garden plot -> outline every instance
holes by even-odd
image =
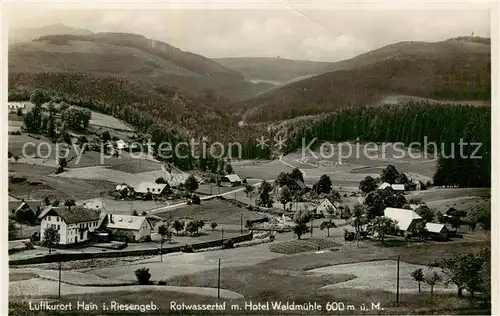
[[[382,290],[392,292],[396,292],[397,276],[397,261],[393,260],[382,260],[378,261],[363,262],[335,265],[309,270],[309,272],[326,275],[333,274],[351,274],[357,276],[354,279],[339,283],[324,286],[320,289],[326,290],[345,287],[364,290]],[[411,274],[415,269],[422,268],[425,276],[431,274],[433,270],[429,269],[425,266],[400,262],[400,293],[412,293],[418,291],[418,283],[412,279]],[[434,292],[456,292],[456,286],[445,287],[442,282],[434,287]],[[430,292],[430,286],[422,281],[421,287],[423,292]],[[436,270],[442,276],[440,271]]]
[[[286,241],[269,244],[269,248],[271,252],[286,254],[294,254],[303,252],[314,251],[319,249],[323,249],[337,247],[340,245],[332,240],[326,239],[314,239],[310,238],[312,239],[294,240]]]

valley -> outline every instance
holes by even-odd
[[[354,314],[372,302],[383,309],[373,308],[368,314],[442,314],[491,313],[490,268],[491,226],[491,47],[489,37],[452,37],[435,42],[410,41],[391,44],[346,60],[327,62],[261,57],[209,58],[136,33],[98,32],[56,24],[40,28],[16,29],[9,44],[8,160],[9,282],[9,312],[19,315],[48,315],[52,312],[30,310],[31,301],[46,300],[59,304],[86,300],[101,306],[114,299],[131,306],[152,303],[164,314],[174,301],[194,304],[226,303],[235,307],[220,314],[248,314],[244,304],[271,301],[327,306],[336,300],[353,307],[340,314]],[[445,153],[462,141],[482,144],[477,159]],[[293,315],[293,310],[276,310],[272,314]],[[80,315],[75,309],[54,314]],[[110,310],[103,309],[86,312],[97,315]]]

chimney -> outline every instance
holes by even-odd
[[[111,223],[115,223],[113,221],[112,214],[109,214],[109,222]]]

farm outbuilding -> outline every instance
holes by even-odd
[[[242,180],[241,179],[238,175],[234,174],[228,174],[221,178],[221,182],[224,183],[228,183],[232,185],[233,186],[237,186],[242,184]]]
[[[448,240],[449,234],[448,230],[444,224],[436,223],[426,223],[426,229],[429,237],[430,237],[437,240]]]

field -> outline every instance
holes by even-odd
[[[19,178],[24,178],[25,180],[19,183],[10,183],[8,189],[10,194],[18,198],[35,199],[43,199],[48,196],[51,199],[76,199],[74,200],[94,198],[115,189],[115,184],[104,180],[86,180],[67,178],[56,177],[48,175],[32,174],[29,169],[24,172],[14,172],[15,176]],[[20,167],[26,164],[19,164]],[[37,168],[37,172],[42,172]]]
[[[253,220],[262,218],[264,215],[249,211],[243,208],[240,208],[228,202],[214,198],[209,200],[203,200],[200,205],[188,205],[163,212],[155,214],[157,216],[170,218],[170,216],[174,219],[191,219],[202,220],[206,222],[215,222],[220,225],[235,225],[240,226],[241,215],[243,218],[243,225],[248,220]]]
[[[336,146],[332,148],[326,146],[324,150],[313,150],[313,154],[307,151],[290,153],[284,157],[282,161],[277,160],[271,161],[237,161],[232,164],[234,170],[242,179],[247,177],[260,179],[273,180],[282,172],[290,172],[293,167],[298,167],[303,171],[305,182],[310,185],[317,181],[323,173],[329,175],[335,187],[347,188],[356,191],[360,181],[367,176],[378,177],[380,173],[387,165],[392,164],[401,172],[405,172],[415,179],[421,180],[425,183],[431,180],[436,168],[436,161],[430,154],[426,156],[414,150],[410,151],[404,148],[387,146],[384,151],[379,143],[379,151],[373,151],[374,146],[350,143]],[[369,154],[364,155],[365,151]]]
[[[238,161],[231,163],[235,173],[238,174],[241,179],[247,178],[258,179],[274,180],[280,172],[290,172],[291,168],[283,164],[278,161],[274,160],[275,161],[265,161],[261,162],[247,161]]]
[[[88,125],[92,125],[98,127],[105,127],[109,129],[128,132],[133,131],[133,128],[132,128],[122,121],[113,117],[113,116],[108,115],[93,111],[91,111],[91,119]]]

